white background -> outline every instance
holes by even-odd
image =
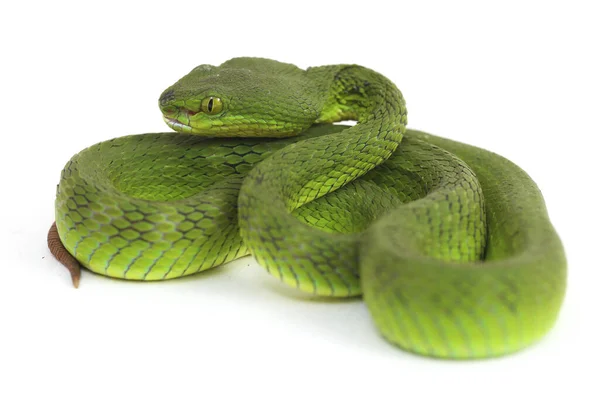
[[[447,398],[598,398],[598,238],[598,186],[599,44],[598,13],[593,2],[490,2],[310,1],[286,2],[197,0],[187,3],[167,0],[158,2],[87,2],[41,1],[3,2],[0,11],[0,116],[0,398],[125,399],[242,398]],[[361,301],[320,302],[307,299],[283,287],[248,258],[214,271],[181,280],[148,284],[117,281],[84,272],[80,289],[72,289],[67,272],[50,256],[44,240],[53,218],[53,199],[61,168],[74,153],[99,141],[126,134],[166,131],[156,102],[161,91],[199,63],[219,64],[233,56],[265,56],[303,66],[357,62],[390,77],[403,91],[409,108],[409,126],[491,149],[511,159],[528,171],[543,191],[553,221],[564,242],[569,260],[569,290],[557,325],[542,342],[521,353],[500,359],[475,362],[438,361],[410,355],[387,344],[376,332]]]

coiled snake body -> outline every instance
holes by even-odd
[[[406,108],[401,92],[387,78],[362,66],[340,65],[302,69],[267,59],[235,58],[217,67],[202,64],[162,93],[159,104],[168,125],[179,132],[135,135],[102,142],[78,153],[65,165],[57,191],[55,224],[49,235],[50,248],[75,270],[73,258],[61,253],[62,246],[82,265],[97,273],[124,279],[155,280],[175,278],[208,269],[251,253],[268,272],[298,289],[324,296],[363,296],[378,329],[387,340],[409,351],[441,358],[474,358],[495,356],[516,351],[540,339],[555,323],[566,288],[566,263],[562,245],[548,217],[541,194],[528,175],[510,161],[487,151],[406,128]],[[358,122],[351,127],[330,124],[349,118]]]

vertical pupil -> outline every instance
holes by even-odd
[[[213,98],[211,97],[208,102],[207,107],[209,113],[212,112],[213,108]]]

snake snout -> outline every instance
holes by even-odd
[[[180,112],[179,107],[174,104],[175,97],[175,93],[173,89],[168,89],[162,93],[159,99],[159,107],[165,118],[175,119]]]
[[[171,119],[177,119],[179,115],[184,118],[189,120],[190,117],[196,115],[199,111],[199,105],[195,107],[187,102],[180,103],[176,101],[176,94],[174,89],[166,89],[161,95],[159,99],[159,107],[164,116]]]
[[[175,98],[173,89],[166,89],[161,95],[159,99],[159,102],[160,106],[167,106],[169,102],[173,100]]]

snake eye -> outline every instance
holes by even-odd
[[[223,107],[222,101],[219,97],[210,97],[204,98],[201,103],[201,109],[204,113],[213,115],[218,113],[222,111]]]

